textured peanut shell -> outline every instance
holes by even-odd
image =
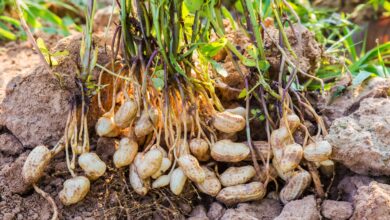
[[[124,128],[129,126],[131,122],[135,117],[137,113],[138,108],[137,103],[131,100],[128,100],[123,103],[115,114],[114,117],[114,121],[117,126],[121,128]]]
[[[98,119],[98,120],[95,127],[96,131],[96,133],[100,136],[112,137],[116,135],[118,130],[114,122],[113,118],[103,116]]]
[[[118,168],[130,165],[133,161],[138,151],[138,143],[128,138],[122,138],[119,143],[119,145],[118,150],[114,153],[113,158],[114,165]]]
[[[288,144],[290,137],[290,135],[288,129],[285,127],[281,127],[271,132],[270,142],[272,149],[274,158],[275,158],[279,161],[280,161],[283,154],[283,149],[286,144]]]
[[[43,175],[45,168],[47,167],[51,160],[52,156],[50,150],[46,147],[42,145],[39,145],[32,150],[28,156],[23,166],[22,170],[22,174],[23,178],[26,183],[31,184],[36,183]]]
[[[90,183],[89,179],[83,176],[79,176],[71,178],[65,181],[63,185],[63,189],[59,192],[59,197],[62,204],[66,206],[71,205],[77,203],[82,200],[86,196],[90,189]]]
[[[157,172],[155,172],[152,176],[153,179],[157,179],[158,178],[169,169],[172,163],[170,159],[166,157],[165,156],[162,160],[161,166],[160,167]]]
[[[287,117],[287,121],[289,128],[290,129],[292,133],[297,129],[300,124],[300,120],[298,116],[295,114],[288,114]],[[281,125],[285,126],[284,125],[285,121],[284,122],[284,118],[283,117]]]
[[[221,184],[225,187],[238,185],[246,183],[250,180],[255,176],[256,172],[253,166],[247,165],[249,166],[234,167],[230,167],[221,174],[219,178],[220,178]]]
[[[158,120],[158,110],[153,108],[148,111],[144,110],[141,115],[140,117],[135,124],[134,129],[135,133],[137,137],[142,137],[147,135],[154,131],[154,126],[157,122]]]
[[[319,142],[312,143],[306,146],[304,150],[304,158],[309,161],[316,162],[320,162],[328,159],[332,152],[332,146],[326,141],[317,141]]]
[[[180,167],[188,178],[192,181],[196,183],[202,183],[205,179],[206,175],[203,169],[201,168],[199,163],[197,159],[193,156],[189,154],[185,155],[184,155],[179,158],[178,161]]]
[[[236,143],[229,140],[221,140],[217,142],[211,147],[211,156],[214,160],[222,162],[238,162],[243,160],[250,154],[250,150],[248,146],[242,143]]]
[[[266,190],[264,186],[261,182],[251,182],[253,183],[244,184],[223,188],[218,194],[216,198],[219,201],[227,205],[231,205],[243,202],[258,200],[262,199],[266,193]]]
[[[169,185],[170,181],[170,176],[168,175],[163,175],[157,178],[157,179],[153,181],[152,186],[153,189],[158,188],[164,187]]]
[[[219,112],[214,115],[213,126],[218,130],[227,133],[234,133],[243,130],[245,127],[245,118],[239,115],[233,114],[229,112],[225,111],[226,112]]]
[[[296,168],[297,168],[303,157],[303,149],[301,145],[294,143],[295,144],[290,144],[285,146],[283,150],[283,155],[280,161],[279,165],[282,172],[288,172],[293,170]]]
[[[163,155],[158,149],[152,149],[150,150],[144,154],[140,153],[138,154],[141,154],[139,159],[137,163],[136,164],[137,172],[139,176],[141,179],[145,179],[151,176],[158,171],[161,166]]]
[[[201,138],[195,138],[190,141],[189,147],[192,154],[193,155],[200,161],[205,161],[209,160],[210,156],[210,151],[208,143],[203,139]]]
[[[106,170],[106,165],[99,157],[96,153],[83,153],[83,154],[79,156],[78,161],[79,164],[81,168],[82,168],[86,175],[90,180],[94,180],[98,178],[104,174]]]
[[[241,117],[246,118],[246,109],[243,107],[240,106],[235,108],[230,109],[226,109],[225,111],[233,114],[243,116]]]
[[[283,188],[280,193],[280,199],[284,204],[288,203],[288,202],[296,199],[301,196],[305,189],[310,185],[311,181],[311,177],[309,172],[305,171],[299,171],[293,176],[288,180],[288,182]]]
[[[150,178],[145,179],[141,179],[138,174],[136,168],[134,164],[132,164],[130,165],[129,174],[129,180],[130,184],[136,193],[142,196],[145,196],[148,192],[150,188]]]
[[[328,177],[332,177],[334,174],[335,165],[333,161],[331,160],[326,160],[321,162],[320,163],[320,169],[321,173],[327,176]]]
[[[221,189],[221,184],[219,180],[213,171],[204,166],[202,166],[202,168],[204,171],[206,175],[206,176],[205,180],[201,183],[196,183],[197,188],[202,192],[209,195],[214,197],[218,194]]]
[[[272,164],[272,165],[275,169],[279,177],[286,181],[292,177],[295,173],[295,171],[283,172],[280,167],[279,162],[274,158],[273,157]]]
[[[184,188],[187,178],[182,169],[180,167],[178,168],[177,168],[172,172],[170,182],[170,190],[176,195],[180,195],[182,192]]]

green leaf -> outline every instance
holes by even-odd
[[[245,98],[247,95],[247,91],[245,87],[240,93],[238,97],[240,99]]]
[[[151,81],[152,79],[152,83],[155,88],[160,91],[164,88],[164,81],[160,78],[152,78]]]
[[[210,58],[211,57],[215,56],[220,50],[224,48],[227,42],[227,39],[224,37],[219,39],[218,40],[204,45],[200,47],[200,52],[205,56]]]
[[[228,75],[227,71],[222,67],[222,65],[214,60],[210,59],[209,61],[212,65],[218,74],[222,76],[223,77],[227,77]]]
[[[245,58],[243,61],[243,64],[246,66],[251,67],[255,67],[256,65],[256,61],[252,59]]]
[[[267,71],[269,69],[270,65],[268,61],[266,60],[260,60],[259,63],[259,68],[263,71]]]
[[[241,1],[236,1],[234,5],[235,8],[239,13],[243,14],[244,13],[243,4],[242,6]]]
[[[0,27],[0,37],[3,37],[10,40],[16,40],[16,35],[9,31]]]
[[[0,16],[0,20],[2,20],[17,27],[21,26],[20,25],[20,22],[17,20],[11,17],[7,16]]]
[[[51,56],[54,57],[61,57],[68,56],[69,55],[69,51],[65,50],[63,51],[58,51],[52,54]]]
[[[204,1],[202,0],[184,0],[184,3],[187,8],[191,13],[195,13],[196,11],[200,10],[202,5]]]
[[[361,71],[360,71],[358,75],[353,79],[352,84],[353,86],[357,86],[361,84],[361,83],[372,75],[374,75],[370,72],[368,72],[363,70]]]
[[[42,54],[47,55],[49,54],[49,51],[46,46],[42,38],[38,38],[36,41],[37,45],[40,50]]]

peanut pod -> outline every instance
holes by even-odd
[[[180,167],[188,178],[192,181],[196,183],[202,183],[205,179],[206,175],[203,169],[201,168],[199,163],[197,159],[193,156],[189,154],[181,156],[178,160],[178,163]]]
[[[74,204],[82,200],[86,196],[90,189],[90,183],[89,179],[83,176],[77,176],[72,178],[65,181],[63,185],[63,189],[59,192],[59,197],[61,202],[66,206]]]
[[[223,188],[218,194],[216,198],[219,201],[227,205],[232,205],[238,203],[262,199],[266,193],[266,190],[264,186],[261,182],[251,182],[253,183],[244,184]]]
[[[321,161],[320,164],[320,168],[321,174],[322,172],[325,176],[329,177],[332,177],[334,174],[335,165],[333,161],[331,160],[324,160],[326,161]]]
[[[288,129],[285,127],[281,127],[271,132],[270,142],[272,149],[274,158],[276,158],[280,162],[283,152],[282,150],[285,145],[289,143],[290,139],[290,135]]]
[[[225,112],[228,112],[233,114],[243,116],[241,117],[246,118],[246,109],[243,107],[240,106],[235,108],[230,109],[226,109]]]
[[[304,158],[309,161],[316,162],[320,162],[328,159],[332,152],[332,146],[326,141],[317,141],[319,142],[312,143],[308,145],[304,148]]]
[[[83,154],[79,156],[78,161],[79,164],[81,168],[82,168],[86,175],[90,180],[94,180],[98,178],[104,174],[106,170],[106,164],[100,159],[96,153],[83,153]]]
[[[50,162],[52,157],[51,151],[46,147],[42,145],[39,145],[32,150],[28,156],[23,166],[22,170],[22,174],[23,178],[26,183],[31,184],[35,183],[43,176],[44,172],[45,169]]]
[[[157,178],[157,179],[153,181],[152,186],[153,189],[158,188],[164,187],[169,185],[170,181],[170,178],[172,178],[168,175],[163,175]]]
[[[236,143],[229,140],[220,140],[215,143],[211,148],[211,156],[214,160],[222,162],[238,162],[243,160],[250,154],[250,150],[248,146],[242,143]]]
[[[141,179],[145,179],[151,176],[158,171],[161,166],[163,158],[163,155],[160,150],[156,149],[150,149],[149,151],[144,154],[140,153],[138,153],[136,157],[136,161],[135,165],[136,165],[137,172]]]
[[[195,138],[191,140],[189,146],[191,153],[200,161],[205,161],[209,160],[210,156],[210,151],[208,143],[203,139],[201,138]]]
[[[294,143],[296,144],[290,144],[285,146],[283,150],[283,155],[280,161],[279,165],[282,172],[285,173],[289,171],[291,171],[298,167],[298,166],[302,159],[303,155],[303,149],[301,145]]]
[[[129,174],[129,180],[130,184],[136,193],[142,196],[145,196],[148,192],[150,188],[150,180],[149,178],[145,179],[141,179],[138,174],[136,168],[134,164],[132,164],[130,165]]]
[[[157,124],[158,118],[158,110],[154,108],[153,108],[149,110],[150,111],[144,110],[142,113],[140,117],[135,124],[134,130],[137,137],[142,137],[147,135],[154,131],[154,125]]]
[[[300,118],[295,114],[288,114],[287,116],[287,120],[288,126],[290,130],[292,133],[297,129],[300,124]],[[283,127],[285,126],[284,121],[285,123],[284,117],[282,120],[281,126]]]
[[[118,135],[120,131],[116,126],[114,122],[113,118],[107,117],[108,116],[103,116],[98,119],[98,120],[95,127],[96,131],[99,136],[112,137],[114,137]]]
[[[201,183],[196,183],[197,188],[202,192],[209,195],[214,197],[218,194],[221,189],[221,184],[219,180],[213,171],[209,169],[205,166],[201,166],[204,171],[206,175],[205,180]]]
[[[162,160],[162,162],[160,167],[157,172],[155,172],[152,176],[153,179],[157,179],[158,178],[170,168],[172,163],[170,159],[166,157],[165,156]]]
[[[221,184],[225,187],[238,185],[246,183],[255,176],[256,172],[253,166],[247,165],[249,166],[235,167],[230,167],[221,174],[219,178],[220,178]]]
[[[227,133],[234,133],[240,131],[244,129],[246,124],[245,118],[240,115],[233,114],[229,112],[225,111],[226,112],[219,112],[214,115],[213,126],[218,130]]]
[[[114,117],[114,121],[117,126],[121,128],[124,128],[129,126],[132,120],[133,120],[137,113],[138,108],[137,103],[132,100],[128,100],[123,103],[115,114]]]
[[[182,169],[179,167],[180,168],[176,168],[172,173],[170,179],[170,190],[176,195],[180,195],[184,188],[187,178]]]
[[[275,169],[279,177],[286,181],[292,177],[295,173],[295,171],[284,172],[281,170],[279,162],[274,158],[273,157],[272,164],[272,165]]]
[[[118,168],[130,165],[133,161],[138,151],[138,143],[133,140],[128,139],[130,138],[122,138],[119,143],[119,146],[116,152],[114,153],[113,158],[114,165]]]
[[[290,201],[294,200],[301,196],[305,189],[310,185],[311,181],[311,177],[309,172],[305,171],[299,171],[293,176],[288,180],[288,182],[283,188],[280,193],[280,197],[281,201],[285,204],[289,202]]]

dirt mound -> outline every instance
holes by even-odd
[[[351,219],[357,220],[360,219],[390,219],[390,185],[377,183],[378,182],[372,182],[367,186],[361,186],[358,190],[356,195],[354,198],[354,206],[355,210]]]
[[[348,202],[341,201],[325,200],[324,200],[321,206],[321,213],[325,218],[335,220],[342,220],[349,219],[351,216],[353,211],[352,204]]]
[[[343,201],[347,201],[352,202],[355,195],[359,187],[368,185],[374,180],[370,178],[370,177],[358,175],[354,175],[356,176],[347,176],[343,178],[340,182],[337,187],[338,191],[338,193]]]
[[[68,88],[66,89],[62,88],[58,80],[50,73],[46,72],[44,68],[40,66],[31,73],[24,77],[13,79],[8,86],[6,96],[1,106],[2,114],[0,119],[0,123],[6,127],[12,132],[25,147],[33,147],[39,144],[53,145],[59,140],[63,133],[70,104],[74,95],[77,90],[73,75],[77,70],[77,66],[73,65],[69,65],[63,70],[68,70],[64,75],[65,84]]]
[[[7,85],[14,77],[19,76],[23,76],[29,73],[34,67],[40,63],[40,59],[34,52],[31,48],[30,44],[27,42],[20,43],[14,42],[10,42],[0,49],[0,59],[2,62],[0,66],[0,102],[4,99]]]
[[[58,43],[54,50],[59,51],[67,50],[70,55],[63,59],[60,64],[52,69],[52,73],[59,73],[61,77],[56,77],[51,73],[47,72],[43,66],[39,66],[24,76],[14,78],[8,83],[6,91],[6,96],[1,104],[1,109],[0,124],[5,126],[25,147],[33,147],[39,144],[53,145],[59,140],[63,133],[68,113],[72,103],[75,102],[79,93],[79,89],[76,84],[75,78],[80,69],[80,63],[79,53],[82,34],[78,34],[65,38]],[[99,52],[98,63],[108,63],[108,58],[102,47]]]
[[[328,94],[326,98],[319,97],[315,104],[319,109],[326,124],[330,126],[333,121],[338,118],[349,115],[355,111],[359,108],[362,101],[367,98],[376,98],[387,97],[390,92],[390,80],[378,77],[374,77],[364,82],[359,86],[353,86],[349,87],[341,94],[337,94],[336,87]],[[351,78],[345,77],[344,82],[339,86],[344,86],[351,83]]]
[[[309,196],[307,196],[300,200],[291,201],[285,205],[281,213],[275,220],[293,220],[297,219],[304,220],[319,220],[320,218],[320,214],[318,210],[317,211],[317,206],[316,201],[313,195]]]
[[[356,173],[368,175],[390,175],[390,165],[388,161],[389,156],[388,151],[390,142],[388,138],[390,133],[390,100],[383,98],[376,99],[374,98],[367,98],[362,101],[358,110],[351,115],[337,119],[333,123],[330,129],[329,134],[326,138],[333,147],[332,158],[341,163]]]
[[[285,29],[286,34],[289,42],[290,42],[292,49],[296,54],[299,59],[295,58],[288,52],[287,53],[288,58],[293,62],[295,66],[299,68],[303,71],[309,74],[314,74],[315,70],[319,67],[320,59],[321,61],[323,51],[321,46],[315,39],[315,35],[306,28],[298,24],[294,24],[293,26]],[[271,65],[271,72],[278,73],[280,68],[281,63],[281,54],[278,49],[273,42],[279,43],[279,31],[274,27],[268,27],[264,35],[264,46],[266,53],[267,60]],[[286,48],[285,51],[289,51]]]
[[[22,145],[16,137],[12,135],[7,133],[2,133],[4,134],[0,134],[0,154],[8,155],[13,156],[18,155],[23,152],[23,147]],[[0,164],[1,166],[1,161]]]
[[[247,203],[241,203],[237,205],[237,208],[233,209],[228,209],[225,213],[221,219],[246,219],[267,220],[271,220],[278,216],[281,213],[282,207],[279,201],[271,199],[264,199],[262,200],[257,202]]]

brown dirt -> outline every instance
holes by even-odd
[[[317,204],[314,196],[313,195],[311,196],[307,196],[300,200],[291,201],[285,205],[281,213],[275,220],[292,220],[296,219],[307,220],[319,220],[320,218],[320,214],[317,208]]]
[[[326,200],[322,202],[321,209],[321,213],[325,218],[335,220],[343,220],[348,219],[351,217],[353,210],[352,204],[348,202],[340,201]]]
[[[284,45],[285,50],[289,59],[293,62],[295,66],[299,68],[303,71],[308,74],[314,74],[315,70],[319,67],[320,61],[323,55],[323,50],[320,44],[316,41],[313,33],[306,28],[298,24],[294,24],[293,26],[285,29],[286,34],[289,42],[290,42],[292,49],[297,55],[298,59],[294,58],[288,51]],[[277,30],[274,26],[267,28],[264,35],[264,48],[266,52],[266,57],[271,66],[271,72],[275,74],[279,73],[281,59],[281,55],[278,49],[275,45],[274,42],[280,43],[278,28]]]
[[[354,172],[360,174],[380,176],[381,175],[390,175],[390,165],[388,159],[388,151],[390,128],[390,101],[386,98],[366,98],[360,104],[360,108],[351,115],[337,119],[333,123],[330,129],[329,134],[326,138],[333,146],[332,159],[343,164]]]
[[[353,215],[351,219],[355,220],[362,219],[390,219],[390,185],[378,183],[374,181],[367,186],[363,186],[358,189],[357,194],[354,198],[354,206],[355,210]]]

